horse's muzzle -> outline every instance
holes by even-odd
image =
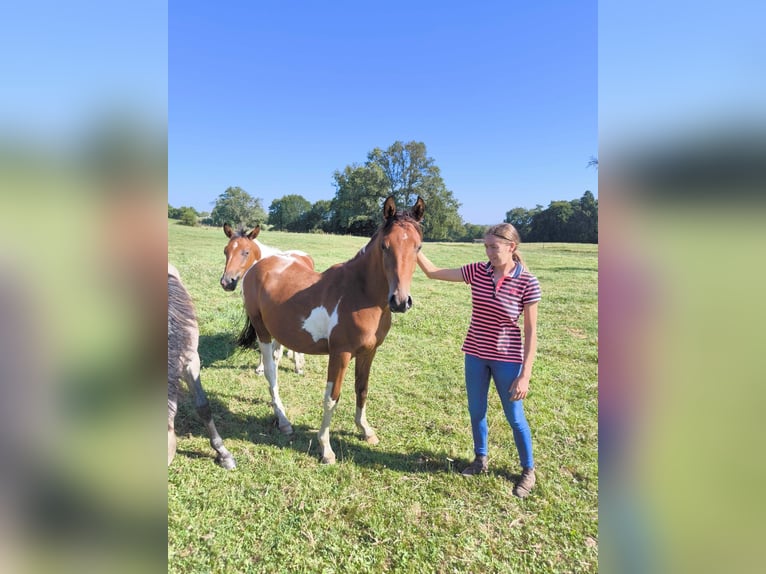
[[[412,307],[413,302],[411,296],[408,295],[405,299],[401,301],[397,301],[395,296],[393,294],[389,299],[389,307],[392,312],[402,313],[406,311]]]
[[[237,285],[238,279],[227,279],[223,276],[220,281],[222,288],[226,291],[234,291]]]

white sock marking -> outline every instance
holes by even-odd
[[[337,401],[332,400],[331,395],[334,384],[331,382],[327,382],[323,403],[323,416],[321,425],[318,434],[318,439],[322,454],[323,459],[331,459],[334,463],[335,455],[330,445],[329,430],[333,414],[337,405]]]

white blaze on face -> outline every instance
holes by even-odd
[[[239,242],[235,240],[234,240],[232,244],[231,245],[230,255],[227,256],[227,264],[230,260],[231,256],[235,253],[236,253],[239,248]]]
[[[317,307],[312,310],[310,314],[303,322],[303,329],[307,331],[312,337],[315,342],[324,339],[329,339],[331,332],[338,322],[338,308],[340,303],[340,299],[331,314],[322,306]]]

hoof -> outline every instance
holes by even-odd
[[[331,454],[323,456],[321,460],[322,465],[323,464],[335,464],[336,462],[336,457],[334,453],[331,453]]]
[[[235,460],[230,456],[226,457],[216,456],[216,463],[226,470],[233,470],[236,466]]]
[[[294,434],[294,430],[291,424],[288,423],[287,425],[279,426],[279,430],[284,434],[289,436]]]
[[[374,435],[365,436],[365,441],[369,444],[373,446],[379,444],[379,440],[377,436],[378,435],[372,434]]]

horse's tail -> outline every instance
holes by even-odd
[[[247,348],[255,348],[257,340],[257,335],[248,315],[245,316],[245,324],[235,343],[240,347]]]

